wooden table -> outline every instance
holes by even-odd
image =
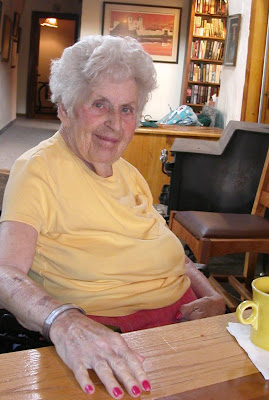
[[[162,172],[162,165],[160,159],[159,159],[162,149],[166,149],[169,151],[173,143],[176,138],[187,138],[218,141],[222,133],[222,129],[194,126],[177,126],[159,125],[158,128],[141,127],[135,130],[135,134],[131,142],[123,154],[122,157],[135,166],[144,177],[148,183],[152,193],[154,203],[159,203],[159,197],[161,193],[163,185],[171,183],[169,177]],[[173,160],[169,153],[169,161]]]
[[[196,126],[188,126],[172,125],[158,124],[158,128],[146,127],[140,127],[136,129],[135,133],[144,134],[142,133],[159,134],[157,135],[164,134],[170,136],[174,136],[175,135],[179,137],[188,138],[194,138],[208,140],[218,140],[220,137],[223,130],[219,128],[212,127]]]
[[[147,400],[159,399],[178,400],[248,400],[269,399],[269,381],[265,381],[244,351],[226,329],[228,322],[236,322],[234,313],[221,316],[125,334],[124,337],[131,347],[146,357],[144,364],[145,370],[149,373],[152,389],[150,394],[143,393],[141,398]],[[0,400],[62,400],[111,399],[94,373],[90,371],[91,376],[96,386],[96,393],[91,396],[84,394],[79,387],[72,373],[57,356],[53,347],[38,349],[0,355]],[[129,395],[125,393],[124,399],[132,399]]]

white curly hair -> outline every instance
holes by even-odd
[[[75,107],[86,102],[90,95],[92,88],[98,84],[105,77],[109,77],[114,82],[120,82],[129,79],[134,79],[137,85],[139,94],[138,101],[137,121],[140,119],[144,107],[149,98],[151,93],[156,87],[156,73],[152,59],[143,49],[139,42],[135,39],[130,37],[119,37],[111,36],[91,35],[83,38],[73,45],[65,49],[60,59],[53,60],[51,66],[50,84],[51,96],[51,100],[58,106],[61,102],[71,116]]]

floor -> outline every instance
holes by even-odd
[[[232,254],[224,256],[212,258],[208,267],[211,274],[217,273],[218,274],[224,274],[235,275],[242,274],[243,272],[245,254]],[[258,277],[262,275],[269,275],[269,260],[267,256],[259,255],[257,264],[256,269],[255,277]],[[221,283],[224,288],[238,301],[241,302],[240,295],[227,283]]]

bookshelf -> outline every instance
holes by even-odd
[[[195,112],[199,112],[204,104],[210,101],[213,94],[219,94],[221,72],[223,59],[226,31],[228,11],[228,0],[192,0],[189,34],[184,75],[183,94],[183,99],[182,104],[187,104],[193,108]]]

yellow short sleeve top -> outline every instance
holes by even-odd
[[[120,159],[113,164],[113,176],[106,178],[102,178],[89,169],[66,145],[58,131],[54,136],[25,153],[17,160],[12,169],[5,193],[1,221],[13,220],[32,225],[38,232],[38,239],[32,267],[28,274],[52,296],[63,302],[72,302],[84,308],[89,315],[114,316],[126,315],[142,309],[151,309],[167,306],[178,300],[188,288],[191,283],[185,274],[185,258],[183,248],[178,240],[167,227],[163,218],[157,213],[152,205],[152,197],[147,184],[139,172],[125,160]]]

